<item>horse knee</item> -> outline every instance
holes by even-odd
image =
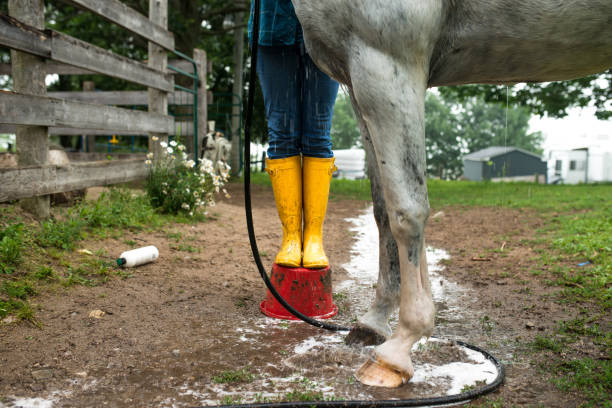
[[[427,204],[411,203],[392,210],[390,213],[390,228],[399,246],[414,247],[416,257],[420,256],[420,245],[423,239],[425,224],[429,215],[429,208]]]

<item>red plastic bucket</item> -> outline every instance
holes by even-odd
[[[293,307],[304,315],[317,319],[326,319],[335,315],[339,311],[332,298],[332,274],[329,266],[322,269],[292,268],[273,264],[272,273],[270,277],[271,282],[282,297]],[[267,316],[280,319],[298,320],[280,304],[268,290],[266,299],[260,303],[260,310]]]

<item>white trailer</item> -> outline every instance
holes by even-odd
[[[596,147],[582,148],[570,150],[554,150],[549,153],[548,168],[548,179],[549,183],[558,183],[571,184],[601,182],[612,182],[612,151],[606,151]]]

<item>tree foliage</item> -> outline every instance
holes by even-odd
[[[483,85],[468,85],[439,88],[440,93],[448,97],[464,99],[476,96],[483,97],[486,102],[506,103],[507,95],[511,105],[519,104],[528,108],[533,114],[541,116],[547,115],[551,117],[560,118],[567,116],[569,108],[592,106],[596,108],[596,116],[602,120],[612,118],[612,69],[603,73],[573,80],[544,83],[534,83],[520,84],[510,87],[508,94],[505,86]]]
[[[538,153],[542,151],[540,146],[543,139],[541,132],[529,132],[530,111],[526,108],[521,106],[503,105],[496,103],[487,103],[483,98],[473,97],[460,101],[452,97],[442,95],[438,96],[432,92],[427,94],[425,110],[426,114],[426,138],[428,174],[445,179],[453,179],[462,175],[462,155],[471,152],[492,146],[512,146]]]
[[[460,136],[460,120],[452,111],[452,107],[444,103],[442,99],[432,93],[427,93],[425,108],[426,116],[426,141],[427,171],[429,175],[445,179],[454,179],[458,177],[462,174],[462,165],[461,158],[462,150],[465,150],[465,145]]]
[[[349,96],[343,93],[339,93],[335,103],[331,132],[332,144],[334,149],[348,149],[353,147],[357,147],[361,145],[361,136]]]

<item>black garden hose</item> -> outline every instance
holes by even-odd
[[[301,313],[291,306],[277,291],[268,277],[260,257],[254,231],[252,212],[250,185],[250,156],[251,126],[252,122],[258,46],[260,17],[260,0],[253,0],[255,12],[253,18],[251,57],[248,98],[247,102],[245,123],[244,182],[245,206],[246,217],[249,239],[254,259],[260,274],[268,289],[280,304],[293,315],[303,321],[313,326],[332,331],[349,331],[349,328],[316,320]],[[436,406],[466,401],[493,391],[501,384],[504,378],[504,367],[495,357],[485,350],[461,341],[455,340],[457,344],[480,353],[495,365],[498,375],[494,381],[479,388],[458,394],[440,397],[417,399],[367,401],[366,400],[332,401],[263,403],[232,405],[239,408],[261,408],[322,407],[403,407]]]

